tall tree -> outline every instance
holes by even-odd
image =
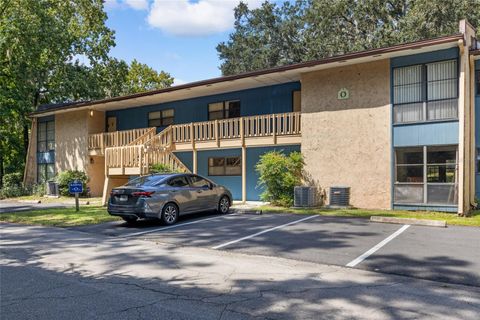
[[[404,42],[450,34],[458,32],[458,21],[466,17],[473,25],[480,27],[480,0],[364,0],[360,1],[346,0],[297,0],[292,3],[287,1],[282,4],[265,2],[260,8],[251,10],[243,2],[235,8],[235,28],[228,41],[220,43],[216,48],[222,62],[220,69],[224,75],[234,74],[326,57],[350,52],[382,47]]]
[[[129,94],[167,87],[171,86],[174,80],[169,74],[163,71],[158,72],[152,68],[145,64],[139,63],[135,58],[131,63],[129,67],[128,73],[126,77],[126,82],[124,90],[124,94]]]
[[[39,104],[98,99],[170,85],[174,79],[164,72],[159,73],[135,61],[130,67],[123,61],[108,57],[109,49],[115,45],[114,32],[107,27],[105,23],[107,16],[104,10],[103,0],[0,0],[0,184],[4,172],[22,171],[28,145],[29,129],[30,124],[28,114],[36,109]],[[79,63],[80,58],[87,63]],[[135,81],[136,77],[141,80]]]
[[[27,114],[32,111],[41,103],[60,100],[66,95],[62,88],[52,87],[53,81],[73,72],[83,72],[81,67],[68,65],[77,55],[84,55],[93,65],[107,58],[108,50],[114,43],[113,32],[105,26],[106,15],[101,0],[0,0],[0,81],[1,85],[0,90],[0,132],[3,141],[0,145],[3,163],[7,160],[7,169],[12,170],[22,162],[28,143],[29,120]]]

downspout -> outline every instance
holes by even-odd
[[[470,79],[470,99],[471,119],[473,119],[471,127],[471,133],[472,141],[471,145],[472,151],[472,155],[474,167],[472,176],[473,178],[473,183],[471,183],[471,194],[474,196],[470,197],[471,199],[471,206],[474,207],[477,205],[475,200],[476,196],[475,197],[476,191],[475,193],[476,187],[476,170],[480,170],[480,168],[476,168],[476,139],[475,135],[476,125],[475,119],[476,119],[475,93],[475,61],[480,59],[479,55],[469,55]]]
[[[464,40],[458,40],[459,53],[460,63],[459,88],[458,111],[459,127],[458,150],[458,205],[457,212],[459,216],[463,216],[465,212],[465,177],[465,130],[465,80],[465,71],[466,65],[463,56],[465,52],[464,44]]]

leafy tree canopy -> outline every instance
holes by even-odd
[[[0,0],[0,179],[4,172],[22,171],[28,140],[29,119],[28,114],[41,104],[106,98],[171,85],[174,80],[164,71],[159,73],[146,65],[133,61],[130,66],[126,62],[109,57],[109,49],[115,45],[114,31],[105,26],[106,17],[103,0]]]
[[[457,33],[459,20],[466,18],[475,26],[480,27],[480,0],[364,0],[360,1],[346,0],[297,0],[292,2],[274,3],[264,2],[260,8],[251,10],[245,3],[240,3],[235,9],[235,28],[228,41],[220,43],[216,48],[222,62],[220,69],[224,75],[228,75],[323,58],[329,56],[364,50]]]

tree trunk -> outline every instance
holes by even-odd
[[[24,156],[25,159],[28,153],[29,139],[29,128],[28,124],[24,124],[23,129],[23,136],[25,158]]]

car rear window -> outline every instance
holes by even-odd
[[[152,186],[156,185],[169,176],[165,175],[151,175],[149,176],[144,176],[136,178],[130,181],[125,185],[134,187],[139,186]]]

